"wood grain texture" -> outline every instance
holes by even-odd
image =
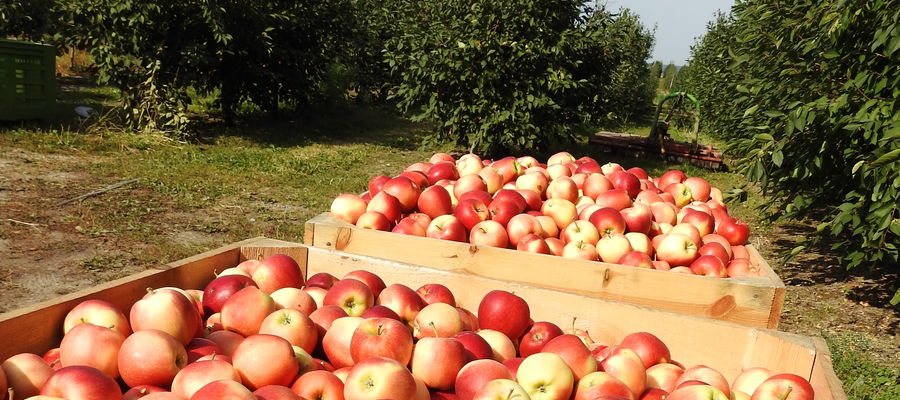
[[[323,213],[308,221],[305,228],[305,244],[349,253],[389,259],[456,272],[561,290],[593,297],[619,301],[665,310],[735,322],[754,327],[777,328],[784,300],[784,284],[755,249],[750,245],[751,259],[763,268],[763,276],[725,279],[671,273],[607,263],[573,260],[557,257],[427,238],[361,229],[337,219],[329,213]]]

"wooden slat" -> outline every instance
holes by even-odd
[[[451,271],[562,290],[594,297],[620,301],[665,310],[731,321],[751,326],[773,328],[777,327],[783,301],[784,284],[762,259],[764,275],[759,277],[724,279],[678,274],[606,263],[580,261],[546,255],[536,254],[370,230],[359,229],[334,217],[329,213],[323,213],[307,222],[305,244],[357,254],[396,260]]]
[[[810,382],[814,389],[817,400],[846,400],[847,396],[839,379],[834,371],[830,352],[824,339],[820,337],[811,337],[817,353],[811,376]]]

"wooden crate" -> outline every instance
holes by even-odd
[[[67,312],[82,300],[104,298],[127,312],[131,304],[143,296],[147,287],[173,286],[202,289],[216,272],[247,259],[259,259],[277,253],[287,254],[295,258],[308,275],[319,272],[329,272],[339,277],[352,270],[364,269],[379,275],[388,283],[402,283],[415,289],[424,283],[441,283],[452,289],[460,306],[475,311],[483,295],[494,289],[511,291],[525,299],[531,307],[531,316],[536,321],[547,320],[562,326],[570,326],[574,317],[576,327],[587,330],[596,341],[615,344],[631,331],[647,331],[659,336],[670,348],[674,359],[686,365],[704,364],[720,370],[731,382],[743,368],[763,366],[779,372],[790,372],[809,378],[816,392],[816,400],[846,400],[841,384],[833,372],[827,345],[820,339],[710,319],[673,313],[550,289],[357,255],[264,238],[256,238],[233,244],[147,271],[15,311],[0,315],[0,337],[7,339],[0,349],[0,360],[21,352],[43,353],[61,341],[63,319]]]
[[[350,253],[394,260],[445,270],[561,290],[593,297],[613,300],[665,310],[735,322],[750,326],[776,329],[781,315],[785,292],[785,285],[752,245],[747,246],[753,262],[759,263],[764,276],[726,279],[673,273],[606,263],[566,259],[560,257],[509,250],[358,228],[341,220],[326,212],[306,222],[304,240],[305,244]]]

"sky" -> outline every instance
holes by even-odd
[[[690,54],[690,46],[694,43],[694,39],[705,33],[707,22],[713,20],[716,10],[728,11],[735,0],[599,0],[598,3],[607,5],[607,10],[615,12],[621,8],[628,8],[639,15],[646,28],[651,29],[656,26],[654,50],[651,57],[651,61],[661,61],[665,64],[673,62],[677,65],[684,65]]]

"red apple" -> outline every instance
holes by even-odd
[[[680,223],[686,223],[696,227],[701,237],[713,232],[714,228],[714,220],[711,215],[703,212],[685,208],[682,210],[687,210],[680,219]]]
[[[367,204],[360,196],[353,194],[340,194],[333,201],[330,208],[331,213],[340,219],[351,224],[355,224],[361,214],[362,215],[366,210]]]
[[[206,338],[214,342],[218,346],[221,351],[221,355],[224,355],[230,357],[239,344],[244,340],[243,336],[234,332],[221,330],[223,331],[215,331],[208,334]]]
[[[522,251],[543,254],[551,254],[550,248],[546,241],[536,234],[528,234],[521,238],[516,248],[517,250]]]
[[[372,357],[357,364],[352,368],[347,376],[344,388],[344,398],[348,400],[379,399],[414,399],[416,392],[416,384],[412,374],[405,367],[394,360],[380,357]]]
[[[677,170],[670,170],[660,176],[657,186],[663,188],[673,183],[681,183],[687,178],[683,171]]]
[[[356,317],[361,315],[368,308],[373,306],[375,300],[372,290],[364,283],[358,279],[346,278],[337,282],[327,293],[323,301],[323,305],[335,305],[341,307],[350,316]]]
[[[653,268],[652,260],[649,255],[643,252],[639,251],[631,251],[624,254],[616,263],[624,265],[632,266],[642,268]]]
[[[476,245],[506,248],[509,244],[509,240],[508,235],[503,225],[495,221],[489,220],[480,222],[472,227],[469,238],[469,243]]]
[[[40,392],[40,396],[54,396],[58,398],[71,399],[114,400],[119,400],[122,396],[122,392],[117,383],[97,369],[87,366],[68,366],[55,371],[46,381]]]
[[[417,314],[425,305],[418,293],[406,286],[401,284],[393,284],[384,289],[377,299],[377,304],[384,306],[392,310],[399,316],[401,321],[412,327],[413,322]]]
[[[432,238],[462,242],[467,242],[467,234],[465,226],[456,216],[451,214],[449,215],[442,215],[435,218],[431,223],[426,230],[426,236]]]
[[[499,223],[505,227],[511,218],[521,213],[525,210],[524,206],[521,207],[517,202],[508,198],[508,196],[504,196],[503,198],[495,198],[490,204],[488,208],[491,214],[491,219]]]
[[[1,363],[2,371],[1,375],[6,378],[0,377],[0,390],[7,385],[17,397],[25,398],[38,395],[41,389],[50,376],[54,374],[54,369],[43,360],[43,358],[35,354],[27,353],[20,353],[9,358]]]
[[[168,387],[178,372],[187,365],[188,357],[183,345],[166,332],[155,330],[141,330],[134,333],[123,341],[118,353],[118,368],[121,378],[128,386],[149,385]]]
[[[534,234],[539,236],[543,234],[543,229],[536,217],[526,214],[520,214],[512,217],[507,224],[506,228],[510,243],[514,246],[518,246],[521,239],[530,234]]]
[[[298,310],[307,316],[317,309],[317,304],[315,300],[308,292],[295,288],[282,288],[272,293],[271,296],[277,307],[281,308]]]
[[[601,236],[607,236],[615,233],[624,234],[626,226],[625,220],[620,212],[613,208],[609,207],[604,207],[591,214],[588,221],[596,227]]]
[[[718,389],[712,386],[697,384],[678,388],[667,396],[665,400],[693,400],[697,399],[710,400],[728,400],[728,396]]]
[[[551,340],[558,336],[563,335],[563,330],[551,322],[541,321],[533,324],[522,337],[519,342],[519,356],[524,357],[540,352],[543,347]]]
[[[700,248],[698,252],[699,256],[703,256],[708,255],[713,256],[717,258],[724,264],[729,262],[730,258],[728,253],[724,247],[720,243],[714,242],[704,243]]]
[[[399,321],[388,318],[371,318],[363,321],[357,326],[352,335],[349,348],[353,362],[358,363],[368,358],[375,357],[386,357],[397,361],[402,365],[407,365],[412,357],[413,345],[413,339],[407,326]]]
[[[627,347],[621,346],[612,346],[607,349],[607,355],[599,364],[600,370],[604,371],[617,378],[628,386],[631,390],[634,397],[639,397],[646,387],[647,377],[643,362],[639,356],[634,351]]]
[[[557,198],[567,200],[573,203],[578,199],[578,185],[569,177],[562,176],[551,181],[548,186],[546,192],[547,199]]]
[[[319,370],[308,372],[300,376],[293,384],[290,388],[303,399],[332,400],[340,400],[344,399],[344,382],[333,373],[328,371]]]
[[[596,204],[602,207],[611,207],[619,211],[632,206],[633,203],[628,193],[622,189],[612,189],[598,195],[596,199]]]
[[[694,273],[694,274],[699,275],[724,278],[726,275],[726,267],[718,257],[710,255],[704,255],[695,259],[689,266]]]
[[[234,353],[233,360],[234,369],[238,372],[244,385],[251,389],[256,389],[268,385],[281,385],[286,386],[291,384],[299,371],[299,365],[294,350],[288,341],[278,336],[264,334],[250,335],[238,346]]]
[[[461,331],[454,335],[453,337],[461,342],[466,350],[467,355],[469,360],[493,359],[493,352],[489,343],[481,336],[471,331]]]
[[[315,274],[314,274],[308,278],[306,284],[310,287],[320,287],[325,289],[329,289],[333,284],[339,280],[338,278],[329,273],[325,272],[320,272]]]
[[[229,380],[241,382],[240,376],[233,366],[227,362],[219,360],[211,360],[192,363],[188,365],[177,373],[173,380],[171,385],[172,393],[182,396],[184,398],[189,398],[195,394],[198,390],[208,384],[218,380]]]
[[[699,365],[686,369],[676,384],[676,387],[687,381],[696,380],[711,386],[717,389],[723,393],[730,392],[730,387],[727,380],[725,378],[720,372],[712,368],[702,365]]]
[[[577,209],[572,201],[560,198],[552,198],[545,201],[541,209],[541,213],[552,218],[556,225],[556,226],[560,231],[576,220],[577,214]]]
[[[425,304],[443,303],[448,304],[454,307],[457,305],[453,294],[446,286],[439,284],[432,283],[430,284],[426,284],[417,289],[416,291],[422,299]]]
[[[695,200],[705,202],[709,200],[711,188],[709,183],[704,179],[696,177],[692,177],[684,179],[683,183],[691,189],[692,197]]]
[[[410,212],[416,208],[420,190],[419,186],[410,179],[404,176],[397,176],[385,182],[382,188],[382,192],[388,193],[399,200],[403,212]]]
[[[573,400],[590,400],[603,399],[610,400],[617,397],[627,400],[632,400],[636,399],[628,386],[615,377],[605,372],[593,372],[578,380]]]
[[[468,363],[461,369],[456,377],[454,386],[456,395],[459,400],[471,400],[480,389],[492,380],[499,379],[513,379],[513,378],[506,366],[496,361],[487,359],[485,360],[478,360]]]
[[[813,400],[815,396],[813,388],[807,380],[795,374],[777,374],[770,377],[760,384],[752,394],[751,400]]]
[[[267,294],[256,287],[250,286],[240,290],[227,299],[222,308],[221,315],[221,322],[224,329],[236,332],[246,337],[247,336],[257,333],[264,319],[270,314],[275,311],[276,307],[274,300]]]
[[[376,211],[367,211],[358,218],[356,226],[363,229],[377,230],[384,231],[389,231],[391,227],[391,222],[383,213]]]
[[[422,191],[418,198],[418,210],[423,213],[434,219],[442,215],[451,214],[453,210],[450,193],[444,187],[438,186],[431,186]]]
[[[123,312],[110,302],[103,300],[94,299],[81,302],[77,305],[66,315],[63,326],[63,332],[67,333],[76,325],[82,323],[89,323],[95,325],[103,326],[114,330],[120,333],[123,337],[127,337],[132,331],[129,323]]]
[[[362,270],[355,270],[347,273],[344,277],[344,279],[355,279],[365,284],[371,291],[374,297],[377,297],[386,286],[383,280],[378,276],[370,271]]]
[[[194,303],[183,294],[171,289],[160,289],[156,290],[148,290],[148,294],[134,304],[130,311],[130,325],[135,332],[150,329],[158,329],[170,334],[183,344],[188,343],[195,335],[202,326],[202,320]]]
[[[64,336],[60,345],[60,363],[62,367],[74,365],[82,365],[94,367],[113,379],[118,378],[117,358],[119,349],[125,339],[119,332],[106,327],[86,323],[76,325]]]
[[[738,218],[729,218],[720,222],[716,231],[716,233],[726,238],[730,244],[734,246],[746,244],[749,234],[749,226]]]
[[[672,233],[664,236],[656,250],[657,259],[668,262],[672,267],[681,266],[687,266],[697,258],[697,247],[694,241],[687,235],[676,233]]]
[[[616,171],[611,174],[608,177],[614,188],[617,189],[625,190],[630,198],[636,197],[641,190],[640,180],[633,174],[623,171]]]
[[[545,353],[553,353],[559,356],[571,370],[574,375],[576,380],[580,380],[585,376],[598,370],[596,361],[580,337],[573,334],[563,334],[552,339],[544,345],[540,352]]]
[[[296,346],[311,354],[316,347],[319,339],[317,326],[308,316],[297,310],[291,309],[281,309],[272,313],[263,320],[259,330],[259,334],[267,334],[277,336],[282,338],[289,342],[292,346]]]
[[[483,297],[478,309],[478,318],[482,329],[487,329],[496,330],[505,334],[510,338],[518,338],[524,333],[528,326],[530,317],[530,310],[527,303],[520,297],[512,293],[499,290],[493,290]]]
[[[391,179],[391,177],[384,175],[379,175],[372,178],[369,182],[367,186],[368,192],[371,196],[375,196],[379,192],[382,190],[383,184],[387,181]]]
[[[426,337],[419,340],[416,344],[411,363],[411,370],[413,375],[423,380],[429,389],[444,390],[449,390],[453,388],[458,373],[469,360],[465,348],[461,342],[455,338],[435,337]]]
[[[223,354],[222,350],[217,343],[209,339],[203,338],[194,338],[184,347],[188,355],[188,363],[192,363],[204,356],[214,354]]]
[[[668,363],[671,359],[670,351],[666,345],[656,336],[647,332],[636,332],[628,335],[623,339],[620,345],[632,349],[641,359],[645,368],[649,368],[654,365],[661,363]]]
[[[235,400],[258,400],[255,395],[243,385],[241,383],[225,379],[212,382],[204,386],[195,392],[189,400],[218,400],[222,399]]]
[[[661,363],[652,366],[647,369],[647,384],[648,388],[658,388],[668,392],[674,391],[676,388],[679,380],[685,369],[670,363]]]
[[[427,226],[423,226],[415,220],[409,217],[407,217],[400,220],[394,227],[391,232],[403,234],[407,235],[418,236],[422,237],[426,236],[426,230]]]
[[[582,186],[582,190],[584,195],[596,201],[599,195],[614,188],[613,185],[606,176],[598,173],[592,173],[587,176]]]
[[[219,313],[226,300],[232,295],[238,291],[248,286],[257,286],[255,282],[250,278],[242,275],[228,275],[224,276],[220,276],[214,279],[207,284],[204,291],[202,303],[206,314]]]
[[[394,196],[388,193],[382,191],[372,197],[367,206],[367,212],[376,211],[384,215],[392,223],[397,221],[400,219],[403,208],[403,204]],[[360,216],[360,220],[362,220],[362,216]],[[356,222],[359,224],[360,221]]]
[[[479,223],[490,219],[490,212],[486,204],[477,199],[467,199],[459,203],[454,211],[454,215],[465,225],[466,229],[470,230]]]

